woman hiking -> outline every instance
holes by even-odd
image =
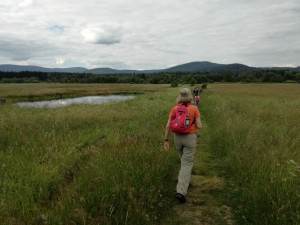
[[[169,119],[166,126],[165,130],[165,134],[164,147],[167,152],[169,151],[169,141],[168,139],[170,131],[174,132],[174,139],[175,145],[179,153],[181,161],[181,166],[178,177],[178,181],[176,189],[176,197],[180,203],[185,203],[186,201],[185,195],[187,194],[187,190],[189,185],[196,147],[196,133],[197,129],[202,129],[202,124],[200,118],[200,114],[197,106],[191,104],[193,100],[193,97],[190,90],[187,88],[182,88],[178,97],[177,100],[178,105],[174,106],[171,111],[169,115]]]

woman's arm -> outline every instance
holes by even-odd
[[[170,119],[169,119],[166,126],[165,131],[165,136],[164,147],[166,151],[169,151],[169,142],[168,141],[170,129]]]
[[[196,122],[195,122],[197,130],[198,129],[202,129],[202,123],[200,117],[199,117],[197,119],[196,117]]]

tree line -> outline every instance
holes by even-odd
[[[245,82],[249,83],[260,82],[272,82],[276,83],[289,82],[296,82],[300,83],[300,72],[277,70],[262,70],[234,73],[229,70],[219,73],[191,73],[175,72],[177,73],[164,72],[153,74],[147,74],[143,73],[139,74],[118,74],[110,75],[112,74],[103,75],[87,73],[75,73],[53,72],[33,72],[29,71],[15,72],[4,72],[0,71],[0,83],[37,83],[41,82],[56,83],[133,83],[170,84],[193,84],[202,83],[225,82]]]

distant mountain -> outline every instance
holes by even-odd
[[[87,73],[98,74],[127,74],[144,73],[154,73],[162,71],[160,70],[119,70],[108,68],[94,68],[96,69],[91,69],[87,71]]]
[[[134,70],[117,70],[109,68],[94,68],[96,69],[92,69],[88,70],[88,73],[99,74],[108,74],[123,73],[134,73]]]
[[[290,68],[291,71],[300,72],[300,67],[299,66],[295,68]]]
[[[222,72],[226,70],[230,70],[233,72],[241,72],[253,70],[256,68],[249,67],[245,65],[241,64],[219,64],[205,61],[203,62],[192,62],[172,67],[166,69],[148,70],[117,70],[109,68],[99,68],[91,69],[86,71],[87,73],[100,74],[135,74],[144,73],[148,74],[151,73],[168,72],[172,73],[177,72],[198,73],[197,72],[201,73],[208,72]]]
[[[234,63],[236,64],[231,64],[223,65],[217,68],[216,67],[214,72],[222,72],[227,70],[231,70],[230,71],[235,73],[242,72],[257,70],[260,70],[260,68],[250,67],[242,64]]]
[[[203,62],[193,62],[180,65],[166,69],[163,71],[170,72],[218,72],[222,72],[226,70],[230,70],[233,72],[241,72],[253,70],[255,68],[252,68],[242,64],[218,64],[205,61]]]
[[[271,70],[288,70],[298,72],[300,72],[300,68],[299,66],[297,67],[292,68],[294,67],[264,67],[260,69]]]
[[[24,71],[43,72],[60,72],[77,73],[81,73],[87,71],[87,69],[82,67],[61,68],[47,68],[36,66],[24,66],[7,64],[4,64],[0,65],[0,71],[9,72],[19,72]]]
[[[25,71],[53,72],[79,73],[105,74],[134,74],[147,73],[145,74],[164,72],[172,72],[195,73],[207,73],[205,72],[214,73],[223,72],[229,70],[232,72],[241,72],[257,70],[267,70],[265,69],[274,70],[288,70],[293,71],[300,72],[300,67],[293,68],[287,67],[251,67],[241,64],[233,63],[235,64],[219,64],[206,61],[200,62],[192,62],[164,69],[148,70],[117,70],[109,68],[101,68],[87,69],[82,67],[60,68],[47,68],[35,66],[26,66],[12,65],[6,64],[0,65],[0,71],[12,71],[16,72]]]
[[[81,67],[71,67],[69,68],[57,68],[51,69],[49,70],[54,70],[56,72],[62,72],[77,73],[83,73],[87,71],[88,71],[88,69]]]
[[[221,66],[223,66],[223,64],[218,64],[205,61],[203,62],[192,62],[176,66],[166,69],[163,71],[170,72],[210,72],[215,70],[215,68],[217,68]]]

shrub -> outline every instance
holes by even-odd
[[[283,83],[297,83],[297,81],[293,80],[287,80]]]
[[[171,87],[177,87],[178,85],[179,84],[175,81],[174,80],[171,84]]]

